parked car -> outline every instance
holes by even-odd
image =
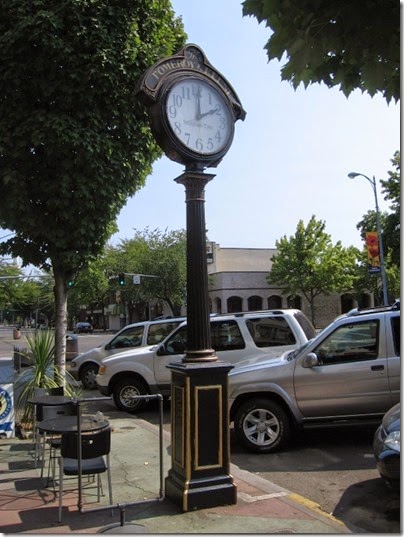
[[[399,306],[359,310],[354,314],[339,317],[310,341],[297,350],[286,352],[277,358],[258,363],[252,360],[240,364],[229,373],[230,420],[234,422],[235,436],[244,447],[253,452],[268,453],[288,447],[295,431],[307,426],[336,425],[355,421],[360,422],[379,421],[387,410],[400,401],[400,315]]]
[[[299,347],[315,335],[315,330],[308,318],[300,310],[290,309],[239,313],[213,316],[210,321],[211,337],[211,344],[219,359],[232,364],[251,358],[258,360],[273,356],[286,349],[290,350]],[[102,360],[96,380],[99,391],[104,395],[113,395],[115,404],[119,409],[131,412],[137,411],[146,404],[145,400],[133,399],[132,395],[142,395],[159,393],[165,396],[170,395],[171,385],[171,371],[167,368],[168,364],[181,360],[186,350],[187,340],[187,327],[185,321],[159,345],[126,351]]]
[[[90,335],[93,331],[93,327],[91,323],[87,322],[77,322],[74,329],[74,333],[78,334],[81,333],[90,333]]]
[[[125,349],[155,345],[160,342],[184,321],[186,317],[179,317],[177,318],[167,318],[163,320],[157,320],[141,322],[128,325],[97,347],[86,352],[66,364],[69,373],[77,380],[81,381],[84,388],[92,390],[97,388],[95,380],[102,359],[117,353]]]
[[[396,489],[400,489],[400,447],[401,425],[401,413],[400,404],[396,404],[384,416],[381,424],[376,431],[374,436],[373,449],[376,461],[377,468],[381,476],[389,487]]]

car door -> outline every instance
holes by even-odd
[[[339,326],[332,332],[319,339],[314,348],[308,347],[317,356],[318,364],[311,367],[305,367],[307,352],[298,358],[294,374],[295,395],[299,409],[305,418],[383,413],[393,405],[389,385],[384,339],[384,319],[375,319],[349,321]]]
[[[401,369],[400,348],[401,338],[400,313],[395,313],[391,315],[388,315],[385,324],[387,348],[387,354],[388,358],[387,360],[389,384],[392,397],[392,405],[400,402]]]
[[[162,386],[171,383],[171,371],[166,367],[171,363],[180,361],[184,355],[186,350],[187,337],[186,324],[179,327],[167,338],[163,342],[158,348],[154,354],[153,365],[155,380],[157,385]]]

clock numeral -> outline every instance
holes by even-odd
[[[190,87],[182,86],[182,98],[185,99],[190,100],[191,96],[191,89]]]
[[[217,143],[221,143],[222,139],[222,137],[220,131],[217,131],[215,137],[215,138],[217,142]]]
[[[180,121],[179,123],[178,121],[174,123],[174,131],[177,136],[181,135],[182,132],[181,127]]]
[[[198,151],[202,151],[203,149],[203,142],[201,138],[197,138],[195,142],[195,146]]]
[[[190,133],[186,132],[185,131],[184,135],[186,139],[187,144],[189,147],[190,139],[190,135],[191,137]]]
[[[222,130],[226,128],[226,119],[223,117],[221,117],[220,120],[220,129],[222,129]]]
[[[177,114],[177,110],[175,106],[174,105],[170,105],[168,109],[168,110],[170,117],[170,118],[174,119],[175,118]]]
[[[209,150],[209,151],[213,149],[214,145],[213,147],[213,143],[212,138],[209,138],[208,141],[207,146],[207,150]]]
[[[173,106],[177,107],[181,107],[183,103],[183,98],[181,95],[173,93],[172,95],[173,105]]]

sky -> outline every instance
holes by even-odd
[[[373,98],[357,90],[347,98],[339,89],[317,84],[294,90],[290,83],[281,80],[282,63],[275,60],[269,63],[264,48],[271,31],[254,18],[242,16],[242,6],[239,0],[206,0],[199,2],[171,0],[175,14],[182,17],[188,41],[201,47],[208,59],[228,80],[236,91],[247,114],[244,122],[237,121],[232,146],[218,167],[205,170],[217,175],[205,188],[205,210],[207,238],[223,247],[256,248],[274,248],[276,240],[294,235],[300,219],[307,225],[312,215],[325,222],[325,231],[330,234],[333,244],[339,241],[346,247],[353,245],[361,248],[363,244],[356,226],[364,214],[376,207],[372,185],[363,177],[349,179],[347,174],[354,170],[377,180],[389,178],[387,172],[393,169],[391,161],[396,150],[400,150],[400,106],[393,102],[389,104],[378,94]],[[155,164],[145,186],[128,201],[117,219],[119,232],[112,237],[113,244],[133,236],[134,230],[155,229],[171,231],[186,228],[185,189],[173,180],[183,173],[185,167],[163,156]],[[378,183],[378,198],[380,210],[389,210]]]

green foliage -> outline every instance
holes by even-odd
[[[265,47],[270,61],[276,59],[281,60],[286,54],[287,60],[281,71],[283,80],[289,80],[296,89],[302,82],[306,88],[311,83],[323,82],[329,87],[339,86],[347,97],[356,87],[372,96],[380,92],[389,103],[391,99],[400,100],[400,3],[396,0],[340,0],[336,1],[324,0],[243,0],[243,15],[255,16],[259,23],[264,22],[273,32]]]
[[[401,265],[401,243],[400,239],[401,223],[401,185],[400,162],[400,152],[397,150],[391,162],[396,170],[388,172],[389,178],[385,180],[380,180],[382,187],[382,192],[385,194],[384,199],[391,202],[390,209],[391,213],[383,212],[379,213],[383,238],[383,248],[386,260],[386,267],[393,263],[399,270]],[[362,239],[365,240],[365,233],[368,231],[373,231],[377,230],[376,219],[376,212],[373,210],[365,214],[357,225],[357,229],[360,230]]]
[[[35,395],[35,388],[41,388],[46,390],[63,385],[63,381],[58,377],[57,372],[54,368],[54,355],[55,351],[54,334],[52,331],[44,330],[27,336],[26,341],[28,348],[28,352],[26,356],[30,363],[30,365],[21,369],[14,382],[15,392],[20,392],[16,404],[17,415],[21,416],[22,421],[30,421],[32,418],[32,406],[28,404],[28,400]],[[75,387],[74,379],[70,375],[66,376],[65,395],[78,397],[79,393]]]
[[[382,191],[385,195],[384,199],[391,202],[390,208],[391,212],[386,217],[383,228],[383,234],[386,257],[391,256],[391,260],[400,270],[401,262],[401,239],[400,235],[401,227],[401,193],[400,152],[397,150],[391,162],[396,170],[388,172],[389,178],[386,180],[381,180]]]
[[[283,294],[293,295],[302,294],[310,304],[312,321],[315,325],[315,300],[318,295],[351,290],[355,275],[357,250],[352,247],[344,249],[339,241],[336,245],[332,245],[330,235],[325,232],[325,223],[312,216],[306,227],[301,219],[297,225],[296,234],[288,238],[284,236],[276,242],[277,254],[271,258],[273,265],[267,279],[270,284],[275,284],[284,288]]]
[[[141,284],[129,287],[128,291],[129,295],[124,295],[124,297],[146,302],[154,298],[167,302],[174,315],[179,315],[185,297],[186,281],[186,234],[184,230],[170,232],[166,231],[145,229],[144,231],[136,231],[133,239],[122,241],[119,247],[121,251],[121,263],[125,262],[126,266],[121,265],[121,269],[131,273],[152,275],[156,278],[141,277]]]
[[[10,0],[2,5],[0,24],[0,226],[15,232],[14,236],[1,244],[1,252],[21,257],[25,265],[32,264],[52,271],[55,279],[56,356],[62,370],[64,364],[63,345],[66,317],[67,283],[79,270],[100,253],[113,230],[115,220],[127,198],[143,186],[154,161],[162,154],[150,131],[146,108],[133,95],[138,79],[148,67],[164,56],[170,55],[184,45],[185,37],[181,21],[175,17],[169,0],[96,0]]]
[[[133,195],[144,183],[153,161],[161,154],[149,130],[145,108],[132,96],[136,81],[143,71],[162,56],[170,54],[184,43],[184,35],[180,22],[175,19],[168,0],[110,1],[67,0],[63,2],[43,0],[11,0],[3,6],[0,21],[0,154],[1,172],[0,193],[2,201],[0,212],[1,225],[16,232],[15,237],[6,242],[4,249],[22,257],[25,264],[46,265],[50,259],[54,269],[60,267],[74,272],[102,250],[110,231],[109,225],[114,221],[129,195]]]

